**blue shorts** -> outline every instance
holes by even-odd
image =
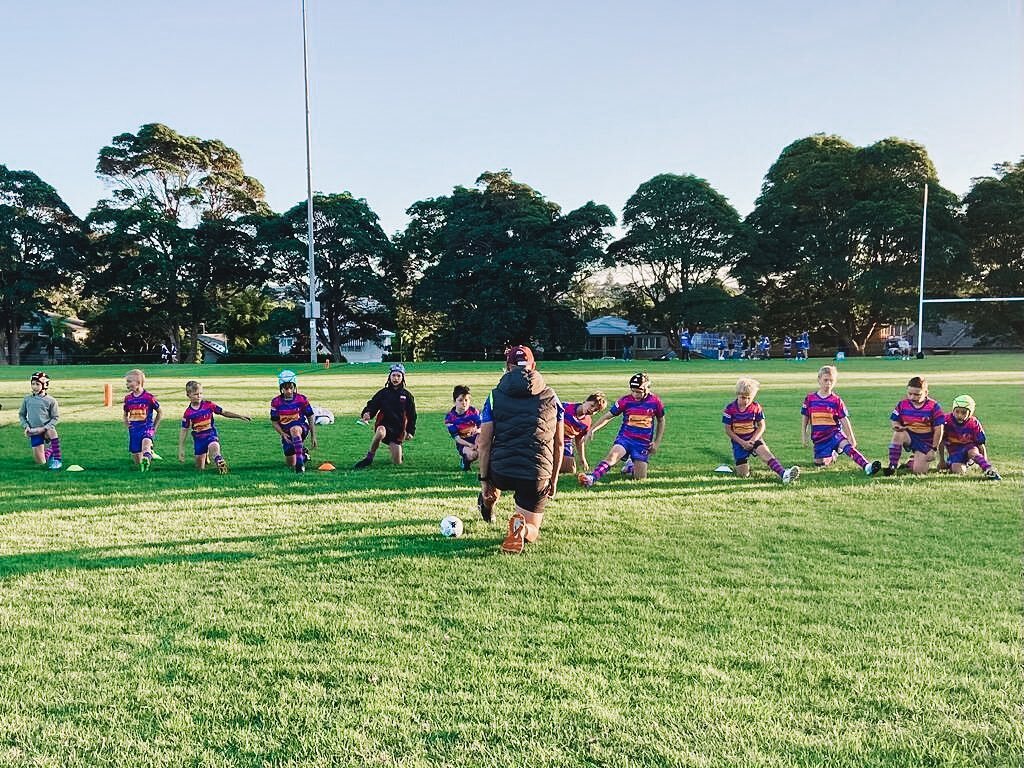
[[[37,434],[31,435],[28,438],[30,442],[30,446],[33,448],[43,445],[46,442],[45,433],[41,434]]]
[[[296,453],[290,437],[282,437],[281,441],[283,452],[285,456],[292,456]],[[302,426],[302,441],[304,442],[308,434],[308,426]]]
[[[193,434],[194,446],[194,454],[198,456],[207,454],[212,443],[220,441],[216,430],[212,430],[208,432],[200,434]]]
[[[152,440],[154,436],[154,429],[151,427],[141,429],[133,429],[129,428],[129,453],[142,453],[142,441],[147,438]]]
[[[932,441],[932,434],[925,435],[921,435],[914,433],[908,433],[910,437],[910,442],[909,447],[904,445],[904,449],[913,452],[918,452],[924,454],[928,454],[935,450]]]
[[[635,462],[648,462],[648,459],[651,445],[649,441],[632,440],[624,437],[617,437],[613,444],[621,446],[626,452],[626,456]]]
[[[749,457],[755,453],[757,446],[763,445],[763,441],[757,440],[755,443],[755,450],[748,451],[739,444],[732,440],[731,442],[734,460],[736,465],[747,463]]]
[[[949,452],[947,458],[947,464],[966,464],[972,459],[968,456],[968,452],[979,447],[973,444],[969,444]]]
[[[814,459],[819,460],[831,457],[834,454],[840,452],[839,447],[841,443],[848,442],[847,436],[838,430],[832,435],[819,442],[814,442]]]

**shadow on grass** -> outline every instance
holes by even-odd
[[[295,561],[312,564],[353,559],[372,560],[411,557],[489,557],[496,551],[497,537],[484,539],[464,536],[456,539],[445,539],[438,533],[377,533],[370,535],[353,535],[370,529],[421,528],[428,526],[435,531],[436,521],[421,519],[407,519],[370,523],[362,522],[334,523],[306,530],[294,530],[277,534],[200,538],[0,556],[0,581],[32,573],[70,570],[141,569],[165,565],[213,563],[233,564],[253,559]],[[181,551],[219,546],[233,548],[243,545],[253,545],[245,550],[231,549],[227,551]]]

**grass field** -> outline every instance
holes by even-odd
[[[49,472],[34,465],[16,419],[30,369],[0,369],[0,766],[1020,766],[1024,761],[1021,564],[1024,415],[1021,356],[993,355],[912,361],[854,360],[842,363],[837,390],[848,404],[861,451],[885,462],[889,413],[912,374],[926,375],[940,403],[966,391],[975,397],[1002,483],[947,476],[867,478],[847,459],[816,473],[799,439],[799,403],[814,386],[817,363],[650,362],[654,388],[667,404],[667,437],[646,484],[634,485],[614,473],[591,491],[564,479],[538,543],[518,558],[498,554],[504,525],[489,527],[477,517],[475,473],[462,474],[442,422],[455,383],[469,383],[479,404],[500,373],[496,364],[411,364],[408,381],[420,409],[420,425],[403,467],[391,467],[383,451],[370,471],[347,470],[366,448],[370,432],[352,421],[386,375],[383,365],[300,371],[300,391],[337,414],[337,424],[322,428],[314,463],[330,459],[340,471],[296,476],[285,469],[265,412],[278,387],[270,365],[152,368],[148,385],[166,409],[156,448],[166,459],[145,475],[130,466],[118,407],[102,407],[103,383],[123,394],[123,368],[55,368],[51,392],[61,401],[65,462],[83,465],[85,473]],[[757,376],[768,421],[767,443],[783,462],[806,468],[798,483],[785,487],[759,462],[747,481],[711,472],[732,459],[719,417],[740,374]],[[231,475],[200,474],[175,459],[185,380],[202,379],[208,398],[255,421],[218,421]],[[577,400],[596,388],[623,395],[631,366],[609,361],[541,365],[563,400]],[[437,533],[446,513],[464,517],[466,534],[450,541]],[[607,450],[616,432],[608,427],[591,444],[592,464]]]

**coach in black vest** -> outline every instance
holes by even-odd
[[[481,491],[477,499],[482,517],[489,523],[502,490],[514,492],[515,510],[509,522],[508,533],[501,546],[503,553],[520,554],[528,542],[534,542],[538,537],[546,501],[554,496],[564,435],[562,404],[536,368],[532,351],[527,346],[514,346],[507,352],[505,373],[485,403],[481,428],[478,438]]]

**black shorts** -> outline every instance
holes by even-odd
[[[549,497],[547,492],[549,480],[513,478],[501,475],[492,471],[490,482],[495,487],[504,491],[513,491],[515,504],[522,509],[537,514],[542,513]]]
[[[393,444],[400,445],[404,442],[405,436],[405,423],[397,424],[393,421],[385,420],[382,413],[378,413],[374,428],[382,426],[385,428],[385,435],[382,441],[385,445],[389,445]]]

